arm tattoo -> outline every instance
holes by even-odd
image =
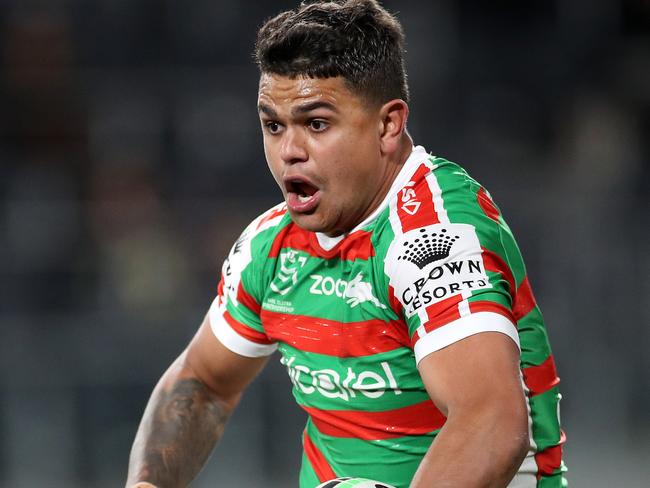
[[[186,487],[199,472],[222,433],[231,411],[222,401],[201,382],[195,379],[183,379],[175,382],[169,389],[155,392],[145,413],[136,437],[131,455],[129,480],[133,476],[136,481],[147,481],[161,488]]]

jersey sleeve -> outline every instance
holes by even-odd
[[[504,240],[509,231],[505,223],[488,215],[478,201],[483,189],[456,166],[449,171],[433,172],[436,166],[430,162],[421,166],[408,183],[391,203],[391,223],[393,238],[387,252],[384,268],[389,281],[389,292],[393,306],[406,322],[417,363],[427,355],[462,339],[481,332],[495,331],[507,335],[520,347],[513,312],[512,288]]]
[[[231,351],[246,357],[261,357],[271,355],[277,348],[277,344],[266,335],[260,316],[265,277],[264,268],[264,238],[261,234],[284,214],[276,208],[259,217],[248,226],[234,244],[223,264],[217,295],[209,310],[208,316],[213,333]]]

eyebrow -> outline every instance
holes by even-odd
[[[333,112],[338,112],[337,108],[332,103],[324,101],[314,101],[292,108],[292,115],[304,114],[309,112],[320,108],[324,108],[332,111]],[[277,112],[271,107],[261,102],[258,106],[258,111],[265,114],[270,117],[277,118],[278,116]]]
[[[321,108],[327,109],[333,112],[338,112],[337,108],[333,104],[329,102],[323,101],[314,101],[292,108],[292,115],[302,114]]]
[[[270,117],[275,118],[277,118],[278,114],[277,113],[274,109],[267,105],[262,103],[258,104],[258,111],[265,114]]]

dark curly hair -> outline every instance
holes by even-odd
[[[259,30],[255,50],[255,57],[261,73],[271,73],[289,77],[306,76],[313,78],[343,77],[352,92],[374,103],[382,104],[392,99],[398,98],[408,101],[409,96],[407,80],[403,57],[404,51],[404,34],[400,22],[374,0],[340,0],[328,1],[303,2],[296,9],[284,12],[267,20]]]

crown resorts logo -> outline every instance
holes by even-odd
[[[423,228],[419,230],[419,235],[412,241],[404,241],[403,245],[405,246],[404,253],[396,259],[401,260],[406,260],[414,264],[420,269],[422,269],[429,264],[436,261],[447,258],[449,256],[452,245],[459,239],[458,235],[452,236],[447,234],[447,230],[443,228],[438,232],[427,233],[426,229]]]
[[[407,261],[415,266],[402,266],[399,270],[399,279],[394,279],[397,296],[405,309],[406,316],[409,317],[432,304],[457,294],[470,295],[476,290],[492,287],[484,268],[481,248],[474,228],[467,224],[437,224],[410,231],[402,235],[402,239],[395,245],[393,255],[394,262]]]

